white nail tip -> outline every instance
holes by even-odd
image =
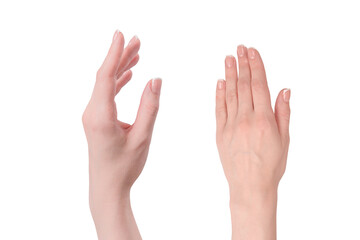
[[[162,79],[159,78],[155,78],[151,79],[152,88],[153,86],[154,88],[155,82],[157,79],[158,81]]]
[[[116,29],[113,39],[113,42],[118,36],[120,31],[117,29]]]
[[[284,89],[283,93],[283,97],[284,101],[288,102],[286,101],[290,100],[286,98],[286,95],[288,91],[291,91],[289,90],[291,89],[288,88]]]
[[[133,37],[130,42],[131,44],[137,40],[139,40],[138,36],[136,35],[134,36]]]

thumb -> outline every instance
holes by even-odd
[[[275,106],[275,116],[280,134],[283,141],[284,142],[288,142],[289,140],[289,128],[290,114],[290,110],[289,101],[291,93],[290,89],[286,88],[282,90],[281,90],[277,98]]]
[[[151,137],[159,106],[160,90],[161,90],[162,80],[158,78],[156,78],[149,81],[146,86],[143,93],[135,122],[133,126],[134,134],[146,138]]]

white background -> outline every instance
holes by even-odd
[[[141,41],[140,62],[134,69],[133,78],[117,98],[119,117],[124,121],[133,122],[144,86],[149,79],[160,76],[163,80],[161,104],[146,167],[132,189],[132,205],[143,239],[230,239],[231,232],[227,185],[216,149],[214,104],[217,79],[224,77],[224,57],[236,53],[236,46],[241,43],[258,49],[264,60],[273,102],[281,88],[291,88],[291,140],[286,173],[280,184],[278,208],[278,239],[360,239],[359,148],[359,122],[360,40],[359,31],[360,15],[355,1],[290,1],[89,1],[0,1],[0,239],[97,239],[88,205],[88,172],[87,145],[81,122],[81,115],[91,95],[96,73],[109,48],[114,32],[117,28],[124,33],[126,40],[137,34]]]

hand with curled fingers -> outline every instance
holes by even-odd
[[[230,205],[232,221],[233,239],[276,239],[276,220],[277,190],[279,182],[285,171],[289,145],[289,129],[290,109],[289,105],[290,89],[283,89],[278,95],[275,106],[275,112],[272,108],[269,90],[264,67],[260,54],[256,49],[240,45],[237,49],[238,61],[232,56],[227,56],[225,60],[225,80],[219,80],[217,84],[216,99],[216,118],[217,122],[216,139],[218,150],[230,191]]]
[[[124,37],[121,32],[116,31],[110,48],[104,61],[97,73],[95,86],[90,100],[83,114],[82,120],[88,144],[89,158],[89,200],[91,212],[95,223],[99,239],[141,239],[130,205],[130,189],[142,171],[147,158],[154,125],[158,110],[161,85],[161,79],[153,79],[148,82],[144,89],[136,119],[132,125],[117,120],[117,111],[114,99],[121,89],[132,77],[131,68],[136,65],[139,59],[138,52],[141,44],[137,37],[132,38],[124,49]]]

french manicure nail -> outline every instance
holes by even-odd
[[[291,90],[288,88],[286,88],[283,92],[283,98],[285,102],[289,102],[290,97],[291,93]]]
[[[256,54],[255,49],[251,48],[248,49],[249,57],[251,59],[255,59]]]
[[[151,88],[152,92],[156,94],[160,94],[162,82],[162,79],[158,78],[153,78],[151,81]]]
[[[115,41],[119,34],[119,30],[117,29],[114,34],[113,39],[113,41]]]
[[[243,57],[245,53],[245,47],[242,43],[240,46],[239,44],[238,51],[238,55],[239,57]]]
[[[233,61],[234,63],[233,56],[230,55],[226,57],[225,62],[226,66],[230,68],[231,67],[233,66]]]
[[[136,36],[138,35],[134,35],[132,39],[130,40],[129,45],[133,44],[137,39],[140,39]]]
[[[224,84],[223,80],[218,80],[217,86],[219,90],[223,89]]]

